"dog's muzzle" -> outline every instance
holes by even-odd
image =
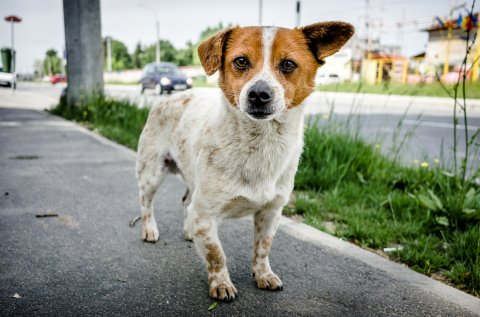
[[[254,85],[250,87],[247,93],[248,98],[248,102],[247,113],[253,117],[257,119],[263,119],[268,117],[275,112],[272,104],[274,93],[272,89],[265,80],[258,80]]]

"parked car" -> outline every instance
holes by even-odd
[[[50,76],[50,81],[52,85],[54,85],[58,83],[66,82],[66,77],[64,75],[60,74],[58,74]]]
[[[11,87],[13,84],[15,89],[16,87],[16,77],[11,73],[3,72],[3,68],[0,68],[0,86],[2,86]]]
[[[320,85],[333,84],[340,83],[341,81],[340,77],[336,74],[331,74],[319,73],[321,74],[317,74],[315,78],[315,83],[316,85]]]
[[[140,80],[141,92],[142,94],[147,89],[155,89],[160,95],[164,92],[170,93],[175,90],[183,90],[192,88],[192,79],[185,76],[178,68],[175,64],[171,63],[162,62],[157,64],[153,63],[148,64],[144,67],[142,76]]]

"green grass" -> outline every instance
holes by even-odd
[[[327,124],[323,125],[315,124],[306,130],[305,139],[305,148],[295,182],[296,200],[284,209],[286,214],[298,213],[304,215],[306,223],[367,248],[378,249],[401,246],[401,249],[390,254],[392,259],[406,263],[415,270],[427,274],[439,274],[447,278],[458,287],[478,296],[480,295],[480,187],[472,182],[462,182],[460,178],[445,171],[439,166],[432,163],[427,167],[408,167],[402,166],[383,156],[377,149],[350,135],[340,134]]]
[[[305,148],[295,181],[295,201],[283,210],[287,215],[296,213],[304,216],[306,223],[364,247],[376,249],[400,246],[404,248],[389,254],[392,259],[405,263],[415,270],[430,275],[441,275],[458,287],[476,296],[480,296],[480,186],[470,181],[463,182],[456,176],[444,171],[442,167],[431,162],[428,167],[405,167],[382,155],[379,149],[365,143],[354,136],[341,133],[345,130],[334,122],[323,123],[315,122],[305,131]],[[148,115],[148,108],[139,108],[129,102],[99,97],[86,100],[77,107],[70,107],[62,103],[50,111],[67,119],[74,120],[107,137],[136,150],[139,136]]]
[[[121,85],[134,86],[138,86],[141,84],[137,81],[132,81],[126,82],[120,81],[110,80],[105,82],[106,85]]]
[[[448,93],[444,90],[440,84],[436,82],[437,83],[425,84],[408,84],[390,83],[388,86],[384,84],[376,84],[372,85],[359,83],[346,83],[322,85],[315,87],[318,91],[341,92],[353,92],[379,94],[408,95],[415,96],[426,96],[445,97],[449,97]],[[480,97],[480,82],[474,83],[469,81],[466,85],[466,98],[479,99]],[[453,85],[446,85],[447,91],[452,92],[453,90]],[[458,89],[459,97],[463,97],[461,89]]]
[[[194,77],[192,86],[195,87],[218,87],[218,84],[209,82],[207,82],[206,78],[195,78]]]
[[[69,120],[77,121],[88,128],[132,149],[136,150],[139,137],[148,116],[149,108],[139,108],[134,104],[126,100],[118,100],[102,97],[93,97],[84,101],[76,107],[72,107],[62,102],[54,108],[49,111],[52,114],[64,117]]]

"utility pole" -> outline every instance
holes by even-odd
[[[5,17],[6,22],[11,22],[11,53],[10,70],[12,74],[12,81],[11,85],[12,89],[12,93],[14,93],[16,86],[16,55],[14,47],[14,23],[19,23],[23,20],[21,18],[17,16],[12,15],[10,16]]]
[[[158,18],[158,14],[156,20],[156,39],[157,37],[156,44],[156,62],[157,64],[160,63],[161,59],[160,54],[160,27]]]
[[[103,94],[103,53],[101,33],[101,27],[100,4],[99,0],[63,0],[66,50],[67,52],[67,77],[68,81],[67,100],[68,104],[75,105],[79,103],[82,99],[92,95]]]
[[[158,11],[153,8],[139,3],[138,6],[148,11],[153,13],[155,17],[156,25],[156,54],[155,61],[157,64],[160,63],[161,59],[160,54],[160,25],[159,20]]]
[[[300,1],[297,1],[296,4],[296,27],[300,27],[300,9],[301,5]]]
[[[367,58],[368,60],[371,59],[371,51],[370,53],[371,47],[370,27],[370,20],[369,11],[370,7],[369,4],[369,0],[366,0],[366,8],[365,17],[366,37],[366,46]]]
[[[111,47],[111,37],[109,36],[106,37],[107,53],[107,68],[108,72],[112,72],[112,64]]]
[[[262,0],[259,0],[259,26],[262,26],[262,7],[263,5]]]

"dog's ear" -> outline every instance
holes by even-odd
[[[310,49],[321,65],[324,63],[324,58],[334,54],[349,40],[354,33],[354,28],[351,24],[343,22],[321,22],[306,26],[300,29],[304,34]]]
[[[230,28],[219,32],[214,35],[208,39],[202,42],[198,47],[198,54],[202,65],[207,75],[211,75],[215,73],[221,66],[224,47],[229,35],[234,28]]]

